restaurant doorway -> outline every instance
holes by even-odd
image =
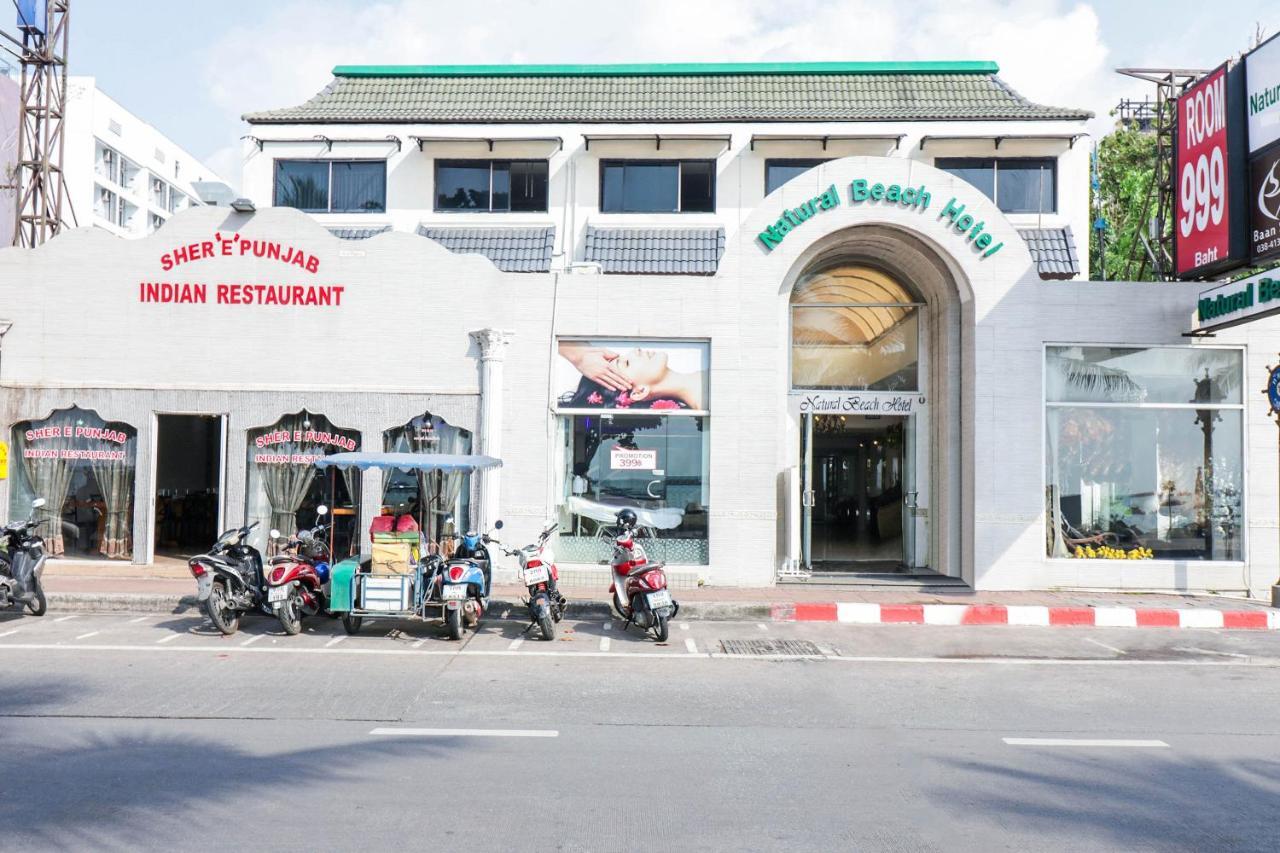
[[[156,556],[183,558],[207,551],[222,530],[224,419],[218,415],[161,414],[156,416],[156,454],[154,547]]]

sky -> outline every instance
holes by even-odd
[[[325,86],[337,64],[581,63],[691,61],[995,60],[1005,81],[1030,99],[1058,106],[1086,107],[1100,116],[1090,128],[1096,138],[1108,129],[1107,115],[1121,97],[1146,95],[1154,89],[1115,74],[1114,68],[1136,66],[1210,68],[1248,48],[1259,23],[1268,35],[1280,31],[1280,7],[1272,0],[1098,0],[1084,3],[1055,0],[782,0],[505,0],[223,0],[218,5],[170,0],[78,0],[73,5],[69,66],[71,74],[95,76],[101,89],[238,185],[243,112],[299,104]]]

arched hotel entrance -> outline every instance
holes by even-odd
[[[798,562],[814,574],[960,575],[963,531],[960,523],[963,459],[960,398],[963,381],[961,332],[965,301],[945,260],[911,233],[869,224],[834,233],[799,261],[786,294],[790,350],[788,391],[797,437],[798,507]]]

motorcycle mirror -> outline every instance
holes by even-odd
[[[274,528],[269,531],[269,535],[272,540],[281,538],[281,534],[279,530]]]
[[[503,528],[504,524],[502,520],[497,520],[494,524],[494,530],[500,530]]]
[[[43,497],[37,498],[32,501],[31,506],[34,509],[38,509],[46,505],[47,501]]]
[[[322,504],[316,507],[316,515],[322,517],[328,514],[329,510],[326,505]]]

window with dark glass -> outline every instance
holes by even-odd
[[[715,212],[715,164],[713,160],[650,161],[628,160],[603,160],[601,164],[601,187],[600,210],[607,213],[638,213]]]
[[[1056,160],[1052,158],[937,158],[935,166],[966,181],[997,203],[1001,211],[1008,213],[1051,213],[1056,211]]]
[[[796,159],[770,159],[765,162],[765,194],[769,194],[799,175],[829,160],[816,158],[800,158]]]
[[[544,212],[548,210],[548,162],[544,160],[437,160],[435,166],[435,211],[524,212]]]
[[[275,163],[274,205],[282,207],[291,207],[312,213],[341,213],[384,212],[386,208],[386,161],[279,160]]]

